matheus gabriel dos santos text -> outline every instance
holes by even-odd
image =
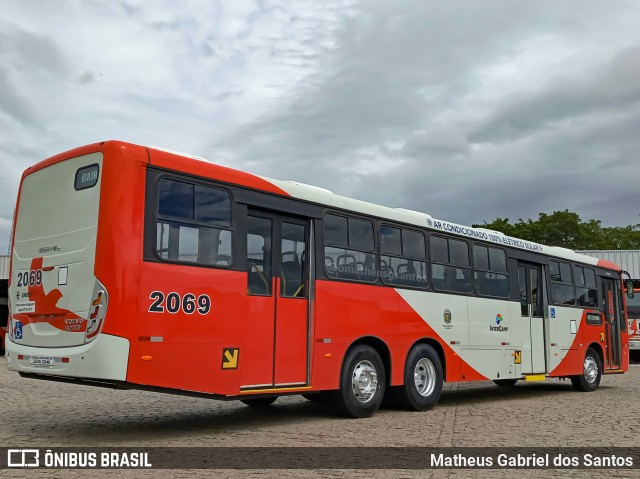
[[[500,454],[492,456],[469,456],[462,454],[447,455],[442,453],[438,454],[431,453],[430,458],[431,467],[458,467],[465,468],[488,467],[543,468],[558,468],[589,467],[600,468],[623,467],[632,467],[634,462],[632,457],[611,455],[603,456],[587,453],[581,455],[551,454],[519,454]]]

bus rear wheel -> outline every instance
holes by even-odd
[[[383,363],[378,353],[372,347],[364,345],[357,345],[350,350],[345,359],[341,373],[340,388],[335,397],[335,403],[339,411],[345,416],[355,418],[363,418],[372,416],[380,407],[385,391],[386,375]]]
[[[574,389],[581,392],[590,392],[594,391],[598,388],[602,375],[602,364],[599,356],[593,348],[588,348],[585,357],[583,365],[583,374],[570,377]]]
[[[248,406],[256,408],[264,408],[270,406],[278,398],[274,396],[274,397],[257,398],[240,400],[241,402]]]
[[[396,389],[396,399],[400,406],[407,410],[418,411],[424,411],[432,409],[437,403],[441,395],[443,387],[443,368],[439,356],[432,346],[425,344],[419,344],[412,348],[407,357],[404,374],[404,386]]]

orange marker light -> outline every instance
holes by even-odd
[[[142,356],[141,359],[145,361],[148,361],[152,360],[152,356],[146,355],[144,356]]]
[[[92,305],[95,306],[99,305],[101,301],[102,297],[102,293],[100,292],[95,300],[93,301]]]

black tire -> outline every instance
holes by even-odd
[[[412,348],[407,357],[404,373],[404,385],[395,391],[396,401],[402,408],[413,411],[424,411],[432,409],[440,399],[443,387],[443,368],[439,356],[432,346],[424,344],[418,344]]]
[[[518,379],[496,379],[498,380],[493,380],[493,381],[497,386],[504,387],[511,387],[515,386],[518,381]]]
[[[241,402],[248,406],[256,408],[265,408],[271,405],[278,398],[274,396],[273,397],[257,398],[241,400]]]
[[[344,361],[341,373],[340,389],[334,396],[334,402],[340,412],[346,417],[363,418],[372,416],[380,406],[385,392],[386,374],[382,361],[378,353],[371,347],[364,345],[357,345],[348,352]],[[359,387],[354,388],[354,381],[359,376],[360,380],[355,382]]]
[[[591,392],[596,390],[600,383],[602,375],[602,363],[599,356],[593,348],[588,348],[585,357],[583,365],[583,374],[570,377],[574,389],[581,392]]]
[[[640,350],[631,350],[630,353],[630,360],[635,363],[640,362]]]

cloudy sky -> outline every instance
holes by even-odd
[[[610,226],[640,223],[640,200],[640,1],[523,2],[484,0],[447,2],[432,0],[304,0],[74,1],[0,0],[0,255],[6,252],[20,174],[26,167],[46,157],[80,145],[113,138],[192,153],[220,163],[263,175],[315,184],[341,194],[386,205],[419,210],[449,221],[468,224],[504,217],[514,220],[566,208]]]

